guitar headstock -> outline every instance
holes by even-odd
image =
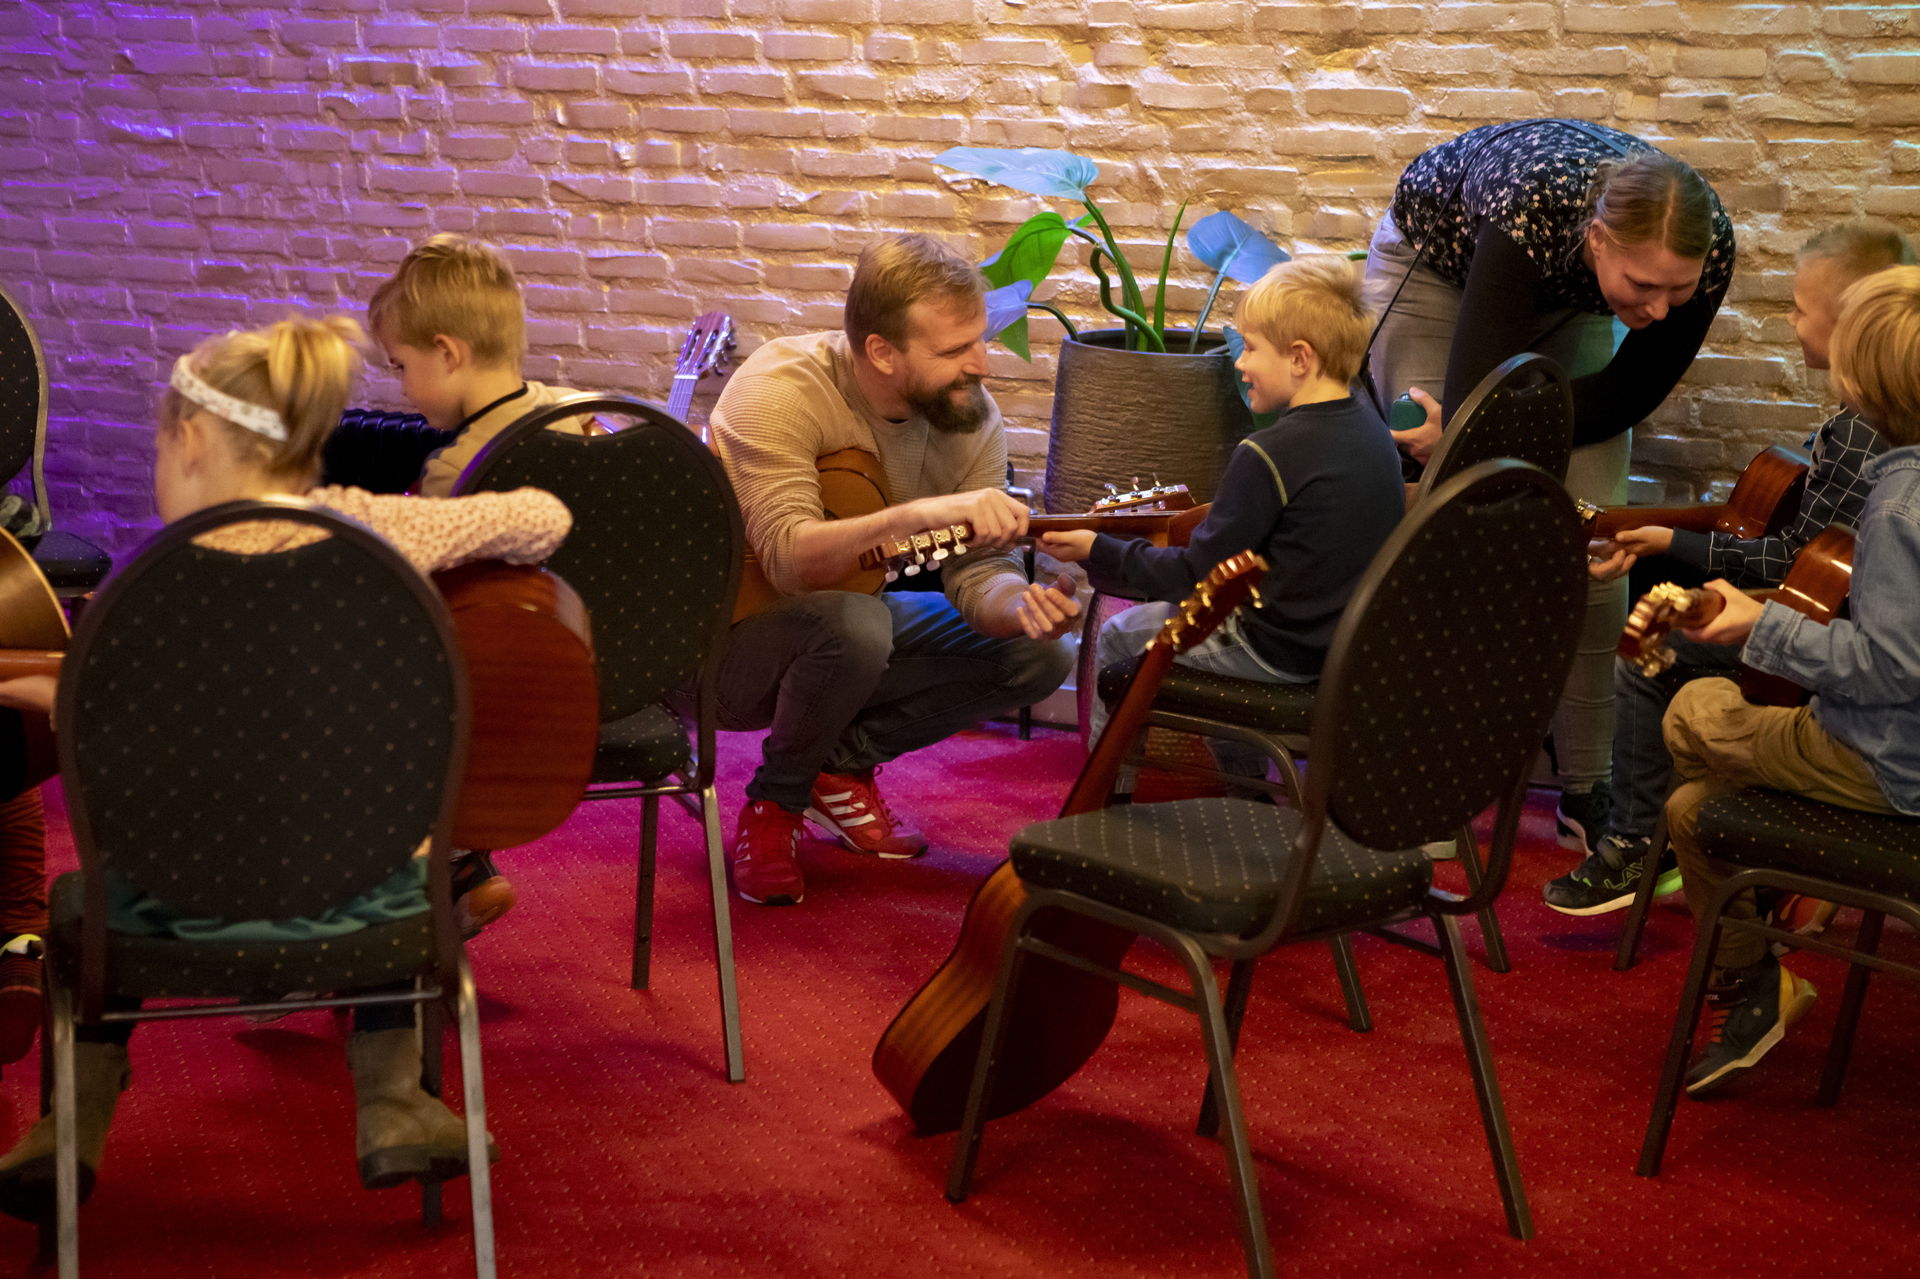
[[[1654,587],[1634,605],[1616,648],[1618,656],[1633,662],[1643,674],[1650,676],[1661,674],[1675,663],[1676,657],[1668,643],[1668,637],[1674,629],[1689,629],[1703,625],[1719,612],[1725,601],[1716,592],[1688,589],[1669,582]]]
[[[1192,495],[1186,485],[1161,485],[1156,479],[1154,484],[1143,486],[1138,477],[1134,477],[1131,489],[1123,491],[1113,484],[1107,484],[1108,496],[1096,500],[1089,509],[1089,514],[1127,514],[1185,510],[1194,507]]]
[[[939,567],[945,559],[965,553],[973,531],[967,524],[956,524],[886,541],[862,553],[859,563],[864,571],[884,569],[889,583],[902,576],[914,576],[925,570]]]
[[[676,362],[674,373],[676,378],[690,377],[696,380],[714,371],[731,358],[735,343],[733,323],[729,315],[719,311],[710,311],[699,316],[688,333]]]
[[[1575,499],[1574,503],[1577,517],[1583,528],[1591,528],[1594,523],[1604,512],[1604,508],[1583,499]]]
[[[1230,557],[1219,564],[1185,601],[1177,606],[1153,641],[1154,645],[1171,647],[1176,653],[1186,651],[1204,640],[1242,606],[1250,601],[1257,607],[1260,603],[1257,587],[1269,570],[1268,561],[1251,550]]]

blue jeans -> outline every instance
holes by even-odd
[[[1661,731],[1663,718],[1677,691],[1688,682],[1705,677],[1737,675],[1740,646],[1704,644],[1674,632],[1667,639],[1677,659],[1674,665],[1658,676],[1644,676],[1632,662],[1617,658],[1614,673],[1616,724],[1612,755],[1611,794],[1608,833],[1632,840],[1650,837],[1667,797],[1674,765]]]
[[[1314,678],[1281,672],[1260,659],[1238,629],[1230,621],[1203,641],[1175,658],[1177,664],[1237,678],[1280,683],[1301,684],[1314,682]],[[1174,605],[1167,603],[1146,603],[1121,611],[1103,626],[1096,642],[1099,669],[1138,656],[1163,626]],[[1262,751],[1248,743],[1224,739],[1209,739],[1208,744],[1221,770],[1238,776],[1265,777],[1268,758]],[[1111,711],[1100,698],[1093,698],[1089,741],[1096,741],[1105,728]]]
[[[929,592],[893,592],[872,596],[839,591],[821,591],[783,599],[768,610],[733,624],[721,655],[717,680],[720,726],[730,731],[770,730],[763,746],[763,762],[745,789],[749,801],[770,800],[792,811],[804,810],[820,771],[860,775],[902,754],[940,741],[963,728],[1040,700],[1061,685],[1073,663],[1070,650],[1060,642],[988,637],[973,629],[943,595]]]

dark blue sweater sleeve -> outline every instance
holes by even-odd
[[[1207,519],[1194,531],[1187,547],[1155,547],[1141,539],[1096,535],[1087,563],[1090,578],[1098,590],[1137,593],[1151,600],[1178,601],[1185,598],[1214,567],[1236,553],[1266,547],[1286,500],[1279,473],[1265,452],[1251,441],[1243,441],[1230,456]]]

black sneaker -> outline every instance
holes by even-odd
[[[1575,870],[1544,885],[1543,900],[1552,909],[1571,916],[1589,916],[1613,911],[1629,905],[1636,891],[1649,839],[1610,835],[1601,840],[1598,850],[1588,855]],[[1680,874],[1670,848],[1662,854],[1655,894],[1664,895],[1680,888]]]
[[[1602,784],[1585,793],[1563,792],[1556,807],[1556,837],[1560,847],[1589,854],[1596,851],[1606,831],[1611,799],[1610,786]]]
[[[1817,997],[1816,989],[1770,956],[1712,1006],[1712,1030],[1708,1047],[1685,1075],[1685,1089],[1690,1096],[1703,1096],[1754,1066],[1783,1039],[1787,1029],[1808,1011]]]

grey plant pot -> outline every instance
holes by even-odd
[[[1202,354],[1184,354],[1187,333],[1167,333],[1170,354],[1125,351],[1125,330],[1082,331],[1078,339],[1064,339],[1058,360],[1044,495],[1048,512],[1082,512],[1106,493],[1106,482],[1126,487],[1134,477],[1189,486],[1196,502],[1209,501],[1232,447],[1254,428],[1251,414],[1239,396],[1236,379],[1218,333],[1202,334]]]

